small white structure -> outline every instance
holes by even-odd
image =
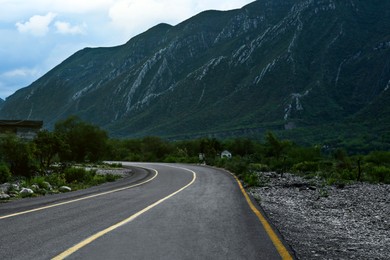
[[[232,156],[232,155],[229,151],[225,150],[221,153],[221,158],[226,158],[230,159]]]

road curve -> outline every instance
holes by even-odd
[[[58,196],[49,196],[41,198],[28,199],[0,205],[0,259],[49,259],[54,257],[72,259],[282,259],[269,235],[264,229],[258,218],[250,208],[233,176],[224,171],[202,166],[167,164],[130,164],[126,165],[137,165],[141,167],[131,179],[118,182],[116,187],[103,186],[76,193],[68,193],[65,198]],[[27,212],[20,215],[11,215],[19,212]],[[94,195],[104,192],[98,196]]]

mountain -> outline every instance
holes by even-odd
[[[18,91],[6,100],[0,112],[0,117],[11,119],[43,119],[46,127],[52,127],[56,121],[71,115],[76,115],[109,131],[112,136],[129,137],[152,135],[175,138],[193,137],[210,134],[220,137],[235,135],[256,135],[268,130],[274,130],[286,135],[294,134],[303,140],[301,129],[315,129],[309,133],[314,142],[320,140],[322,126],[327,126],[337,136],[337,130],[332,125],[339,125],[348,133],[347,124],[368,124],[383,117],[377,133],[382,134],[389,127],[390,63],[390,1],[376,0],[369,1],[353,0],[340,1],[332,0],[258,0],[240,9],[228,11],[209,11],[203,12],[175,26],[160,24],[131,39],[124,45],[108,48],[86,48],[77,52],[29,86]]]
[[[5,101],[4,100],[0,98],[0,110]]]

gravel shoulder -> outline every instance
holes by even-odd
[[[279,231],[285,240],[293,248],[297,259],[389,259],[390,253],[390,185],[378,184],[357,183],[340,188],[333,186],[324,186],[319,179],[307,180],[301,177],[286,173],[282,177],[275,173],[259,173],[259,178],[267,182],[266,186],[251,188],[247,191],[255,198],[266,213],[270,221]]]

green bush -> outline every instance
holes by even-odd
[[[10,181],[10,180],[12,176],[10,171],[8,167],[4,164],[0,164],[0,183],[4,183]]]
[[[248,171],[248,163],[243,160],[239,159],[235,159],[233,160],[225,160],[225,168],[239,176],[246,174]]]
[[[49,185],[48,185],[44,176],[36,176],[32,178],[28,181],[30,184],[30,188],[32,184],[33,185],[37,185],[39,187],[37,188],[33,188],[34,193],[38,194],[45,195],[49,193]]]
[[[375,166],[371,168],[367,174],[368,181],[375,183],[380,182],[378,183],[383,183],[390,184],[390,168],[383,166]]]
[[[108,174],[104,175],[105,177],[105,181],[108,182],[112,182],[120,178],[120,176],[112,174]]]
[[[270,170],[271,169],[267,166],[269,165],[257,163],[251,163],[249,166],[250,170],[252,171],[265,172],[269,172]]]
[[[357,178],[357,172],[353,170],[348,169],[344,169],[338,172],[339,176],[340,179],[345,180],[350,180],[348,181],[356,180]]]
[[[79,168],[73,167],[71,168],[67,168],[64,173],[65,173],[65,179],[67,183],[82,182],[89,182],[93,179],[96,174],[96,171],[92,170],[88,171],[83,168]]]
[[[61,173],[54,173],[50,174],[45,177],[46,181],[50,183],[53,187],[58,187],[66,185],[67,183],[66,184],[65,174]]]
[[[376,165],[390,165],[390,152],[386,151],[373,151],[365,157],[365,161],[369,163],[372,163]]]
[[[242,175],[242,179],[249,187],[258,186],[260,185],[259,180],[257,175],[253,173],[246,173]]]
[[[0,138],[0,155],[0,159],[9,166],[9,169],[13,176],[19,176],[30,177],[34,175],[38,168],[36,162],[33,157],[34,145],[30,142],[20,139],[14,134],[8,134],[4,138]]]
[[[328,172],[334,171],[333,170],[334,166],[334,162],[329,160],[323,160],[318,163],[319,170],[323,172],[323,173]]]
[[[108,182],[112,182],[118,179],[118,178],[122,178],[118,175],[110,174],[99,175],[101,174],[97,174],[87,183],[84,184],[93,185],[97,185]]]
[[[48,188],[46,182],[45,177],[43,176],[35,176],[28,180],[29,186],[33,185],[33,184],[37,185],[41,188]]]
[[[319,168],[318,164],[317,162],[313,162],[303,161],[305,162],[296,163],[298,164],[293,165],[292,169],[294,172],[305,173],[310,173],[317,172]]]

